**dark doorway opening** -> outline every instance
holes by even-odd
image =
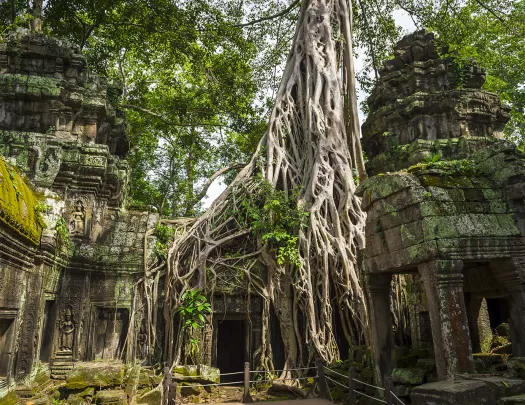
[[[0,318],[0,378],[7,378],[9,374],[10,357],[11,357],[13,343],[15,324],[15,318]]]
[[[243,371],[246,357],[246,322],[243,320],[223,320],[218,322],[217,341],[217,365],[221,373],[230,373]],[[227,382],[242,381],[243,377],[242,373],[230,376],[221,376],[221,382]]]
[[[508,302],[506,298],[486,298],[488,313],[489,313],[490,325],[493,330],[497,328],[501,323],[508,323],[510,315]]]
[[[94,328],[95,340],[95,359],[111,360],[118,359],[123,359],[125,356],[125,348],[126,338],[128,331],[129,317],[129,313],[128,309],[122,308],[111,308],[97,307],[96,312],[96,316]]]
[[[44,363],[49,362],[51,355],[52,346],[54,330],[55,306],[56,301],[52,300],[46,300],[45,302],[42,334],[40,352],[40,361]]]

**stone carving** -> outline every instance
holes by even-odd
[[[64,314],[64,318],[60,326],[60,350],[65,351],[72,351],[73,347],[73,342],[75,327],[72,316],[71,308],[67,308]]]
[[[85,211],[83,203],[81,200],[77,200],[75,204],[75,208],[72,214],[70,222],[70,236],[83,236],[84,234]]]
[[[503,138],[503,129],[509,118],[509,107],[502,104],[498,96],[481,89],[485,79],[485,72],[473,61],[460,73],[451,57],[439,57],[449,51],[429,32],[422,30],[406,36],[396,45],[393,59],[384,62],[378,82],[367,100],[370,112],[362,127],[363,137],[363,148],[370,160],[366,170],[371,174],[403,169],[423,161],[434,153],[436,148],[441,149],[441,154],[448,159],[464,158],[466,154],[482,147],[495,138]]]

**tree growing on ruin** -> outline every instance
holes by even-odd
[[[164,314],[166,329],[164,351],[168,361],[178,363],[181,359],[182,342],[175,333],[172,321],[186,291],[199,288],[212,298],[218,275],[228,271],[240,272],[248,292],[261,296],[263,303],[263,330],[262,345],[257,350],[257,368],[273,369],[269,324],[271,308],[275,310],[280,326],[286,354],[285,370],[310,363],[316,357],[332,362],[340,357],[334,335],[334,306],[337,306],[346,339],[355,344],[366,341],[367,308],[357,268],[357,251],[363,242],[364,215],[361,210],[359,198],[355,195],[356,179],[365,175],[360,147],[352,48],[351,5],[345,0],[309,0],[302,3],[296,31],[266,133],[262,138],[252,159],[239,173],[224,193],[170,246],[164,285]],[[286,370],[281,377],[290,376]]]

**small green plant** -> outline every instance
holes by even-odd
[[[184,293],[181,298],[181,303],[177,311],[181,316],[183,328],[189,329],[190,328],[195,329],[202,328],[205,323],[205,316],[206,316],[212,313],[211,305],[207,302],[206,297],[202,295],[201,290],[197,289],[189,290]]]
[[[435,153],[429,156],[425,159],[425,163],[428,164],[435,163],[441,160],[441,156],[439,153]]]

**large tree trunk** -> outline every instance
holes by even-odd
[[[355,86],[352,82],[353,66],[346,66],[346,96],[351,114],[345,117],[339,61],[344,53],[347,65],[353,59],[349,20],[349,7],[345,0],[305,0],[302,4],[296,32],[266,134],[262,138],[252,159],[227,189],[181,238],[176,240],[169,252],[165,289],[165,309],[166,325],[171,325],[183,291],[196,286],[203,288],[211,298],[219,274],[232,268],[245,274],[250,291],[260,294],[265,303],[263,310],[263,346],[257,350],[260,368],[271,367],[272,361],[266,357],[272,353],[267,331],[268,325],[269,299],[275,308],[281,327],[286,354],[286,370],[309,363],[316,357],[331,361],[340,358],[332,326],[332,304],[339,305],[343,326],[351,345],[365,340],[368,321],[367,308],[357,269],[356,254],[364,240],[363,231],[365,218],[355,193],[354,168],[364,175],[360,151]],[[275,250],[250,223],[241,221],[239,217],[245,207],[243,203],[259,195],[263,184],[269,184],[289,198],[294,198],[296,209],[308,212],[307,226],[296,230],[298,262],[278,264]],[[171,341],[166,343],[169,358],[175,358]],[[262,265],[267,271],[266,278],[259,273]],[[345,118],[353,120],[348,127]],[[282,379],[291,374],[285,371]]]
[[[36,32],[41,32],[42,28],[42,19],[41,21],[43,5],[43,0],[33,0],[32,12],[33,18],[31,21],[31,29]]]

